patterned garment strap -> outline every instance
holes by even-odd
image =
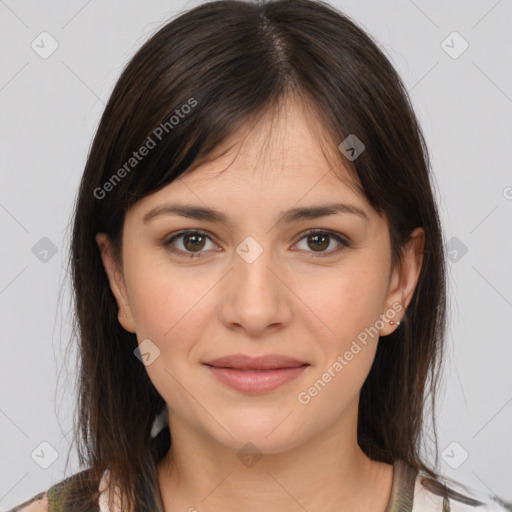
[[[414,488],[417,474],[417,470],[398,458],[394,463],[394,471],[393,482],[390,501],[388,506],[385,512],[412,512],[414,493]]]

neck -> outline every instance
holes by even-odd
[[[393,467],[389,465],[373,461],[364,454],[357,443],[357,417],[350,422],[351,428],[343,428],[338,422],[330,429],[287,451],[278,453],[268,453],[245,457],[196,431],[188,425],[180,424],[179,418],[173,418],[170,428],[172,442],[170,449],[158,465],[158,479],[165,512],[201,510],[231,512],[242,510],[249,512],[275,512],[300,508],[309,512],[346,511],[356,512],[365,510],[384,511],[390,499],[393,477]]]

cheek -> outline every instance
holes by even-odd
[[[328,277],[320,277],[313,279],[309,276],[302,276],[296,280],[294,290],[305,306],[305,312],[311,320],[310,331],[316,323],[316,331],[325,341],[325,351],[332,357],[334,353],[338,354],[348,349],[352,340],[358,338],[364,340],[365,334],[368,342],[377,342],[378,334],[373,336],[375,326],[378,330],[383,327],[378,320],[383,312],[387,289],[387,275],[384,268],[375,260],[357,262],[354,258],[354,264],[347,264],[329,273]]]
[[[205,303],[204,299],[215,283],[213,276],[200,270],[182,269],[174,267],[163,258],[155,259],[149,252],[145,255],[144,253],[127,258],[125,269],[131,311],[137,328],[137,335],[152,338],[165,344],[166,340],[175,338],[179,332],[180,339],[193,337],[194,327]]]
[[[301,296],[315,314],[307,316],[313,319],[308,329],[314,336],[317,358],[317,367],[296,398],[308,418],[317,421],[321,418],[323,422],[335,421],[341,412],[357,403],[360,390],[370,371],[375,355],[381,325],[377,322],[382,311],[382,288],[386,283],[377,270],[373,272],[365,272],[362,267],[359,272],[351,270],[343,275],[325,280],[322,293],[304,287]]]
[[[150,339],[158,348],[160,352],[153,362],[146,367],[149,378],[162,397],[175,408],[186,411],[190,400],[188,394],[183,392],[182,383],[195,378],[194,372],[200,367],[189,364],[194,358],[191,353],[197,341],[202,338],[213,313],[211,303],[208,299],[208,293],[219,280],[210,274],[173,268],[168,264],[140,256],[127,258],[125,268],[130,306],[135,323],[137,337],[140,343],[145,339]],[[201,382],[198,378],[196,387],[201,386]]]

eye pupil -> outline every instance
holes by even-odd
[[[205,241],[203,236],[199,234],[190,234],[188,235],[184,235],[184,244],[187,249],[188,250],[192,250],[195,248],[200,250],[204,247],[204,243]],[[195,240],[195,242],[192,242],[192,246],[190,248],[187,243],[191,240]],[[196,243],[198,238],[202,241],[202,245],[199,245]]]
[[[328,238],[327,236],[319,234],[314,234],[309,237],[309,240],[314,240],[314,245],[316,248],[325,249],[330,244],[325,244],[325,242]],[[323,239],[323,245],[322,242],[318,243],[318,239]]]

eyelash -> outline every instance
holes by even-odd
[[[326,257],[337,253],[345,248],[350,247],[350,243],[346,240],[336,233],[328,230],[312,229],[303,234],[303,236],[295,243],[297,243],[311,235],[317,235],[319,234],[326,235],[340,243],[339,247],[333,250],[316,253],[312,251],[310,256],[314,258],[321,257]],[[163,246],[172,253],[173,253],[185,258],[189,258],[200,257],[202,253],[201,252],[193,253],[187,252],[177,249],[172,245],[175,240],[187,235],[198,235],[203,236],[213,241],[208,233],[200,230],[185,230],[177,233],[168,238],[163,242]]]

